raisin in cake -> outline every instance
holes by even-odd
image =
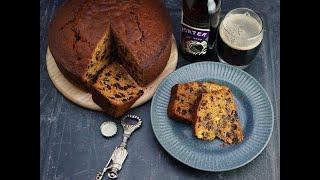
[[[242,141],[244,137],[240,123],[237,113],[236,105],[232,94],[230,90],[224,89],[219,90],[210,93],[202,93],[196,101],[193,116],[193,128],[194,134],[198,139],[207,140],[212,140],[217,137],[223,141],[230,144],[234,144],[238,143]]]
[[[58,8],[49,27],[48,38],[48,42],[50,50],[61,72],[68,78],[82,86],[90,89],[97,76],[106,64],[105,58],[108,59],[113,49],[120,62],[130,74],[141,86],[145,86],[152,81],[162,72],[166,65],[170,55],[172,38],[172,28],[170,16],[164,4],[161,0],[70,0],[65,2],[62,6]]]
[[[143,93],[143,90],[137,84],[133,79],[119,63],[115,61],[110,61],[107,65],[105,69],[100,73],[95,84],[92,85],[94,89],[92,93],[92,97],[95,102],[101,107],[110,115],[117,117],[122,116],[134,103]]]
[[[178,84],[174,85],[171,90],[171,96],[170,101],[168,107],[167,113],[170,118],[173,119],[191,123],[192,121],[193,107],[195,102],[199,95],[203,92],[210,92],[222,89],[228,89],[227,87],[219,85],[214,83],[208,82],[188,82],[190,83]]]

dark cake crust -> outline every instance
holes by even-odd
[[[202,98],[201,94],[200,96],[198,96],[195,102],[193,107],[194,111],[192,112],[193,122],[198,121],[199,118],[201,118],[197,116],[197,109],[199,106]],[[192,126],[193,134],[196,134],[196,129],[194,123]]]
[[[48,38],[48,42],[50,50],[56,62],[62,70],[62,73],[69,78],[75,81],[83,87],[87,85],[83,77],[85,74],[86,69],[89,64],[97,44],[108,30],[110,32],[109,23],[106,19],[104,22],[103,18],[92,20],[93,9],[97,6],[92,1],[86,0],[71,0],[68,1],[58,8],[52,21],[49,27]],[[103,13],[97,13],[96,17],[103,16]]]
[[[85,85],[78,77],[71,73],[58,63],[56,61],[57,66],[62,74],[63,74],[65,78],[69,80],[70,82],[76,86],[86,90],[86,91],[91,92],[92,90],[92,88]]]
[[[141,1],[135,1],[127,11],[130,15],[127,17],[123,17],[127,15],[125,14],[120,15],[111,19],[111,30],[115,37],[117,46],[126,49],[124,50],[118,48],[118,54],[125,54],[122,58],[127,59],[121,61],[122,65],[127,69],[132,77],[137,81],[139,85],[144,86],[153,81],[164,69],[170,56],[172,40],[172,28],[170,16],[162,2],[158,0],[143,0]],[[119,52],[120,51],[128,51],[124,53]],[[126,60],[130,60],[130,62],[126,62]]]
[[[175,113],[174,102],[176,101],[177,97],[177,92],[179,84],[175,84],[171,89],[171,96],[169,102],[169,104],[167,110],[168,117],[175,120],[179,120],[179,121],[187,123],[191,123],[192,122],[182,116],[178,116],[180,115],[177,113]]]

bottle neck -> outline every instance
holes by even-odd
[[[196,27],[194,28],[208,29],[210,28],[209,17],[209,13],[208,16],[204,22],[204,20],[200,21],[198,20],[200,19],[196,19],[188,17],[183,11],[182,9],[181,19],[181,23],[183,23],[189,26]],[[203,17],[202,19],[204,19]]]

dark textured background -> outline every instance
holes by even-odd
[[[119,179],[160,179],[217,179],[250,180],[255,179],[260,180],[269,179],[275,180],[280,179],[280,121],[279,117],[280,111],[280,41],[280,0],[223,0],[222,13],[238,7],[248,7],[259,13],[263,17],[265,31],[264,38],[258,57],[246,71],[257,79],[266,90],[274,106],[275,118],[274,131],[269,143],[264,151],[255,159],[245,166],[232,171],[215,173],[201,171],[193,169],[179,162],[169,155],[160,145],[153,134],[150,122],[150,107],[151,101],[130,111],[142,117],[144,125],[130,139],[128,148],[129,154],[125,163],[119,175]],[[84,109],[75,105],[62,96],[55,88],[50,80],[46,70],[45,57],[47,46],[47,33],[48,25],[52,18],[55,10],[63,1],[59,0],[40,0],[40,84],[40,129],[40,169],[40,176],[42,180],[81,180],[94,179],[97,171],[103,167],[115,147],[121,140],[121,125],[117,123],[120,132],[115,137],[108,139],[103,138],[99,129],[100,125],[104,120],[112,118],[102,113]],[[164,0],[173,20],[174,34],[178,44],[181,12],[181,0]],[[179,56],[178,68],[189,63]]]

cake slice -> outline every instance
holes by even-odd
[[[195,102],[199,95],[203,92],[210,92],[222,89],[228,89],[227,87],[223,86],[210,82],[188,82],[190,83],[178,84],[174,85],[171,90],[171,96],[167,112],[168,116],[172,119],[179,120],[184,122],[191,123],[192,121],[193,107]]]
[[[101,70],[104,68],[108,61],[106,60],[110,58],[112,51],[112,46],[111,48],[112,40],[112,36],[110,36],[110,32],[107,31],[104,36],[99,42],[96,47],[92,55],[92,57],[89,63],[86,68],[85,75],[83,78],[83,79],[89,87],[94,83],[96,78]]]
[[[210,93],[204,93],[196,100],[194,109],[193,118],[193,128],[194,134],[198,139],[207,140],[212,140],[217,137],[223,141],[230,144],[234,144],[242,142],[244,137],[239,119],[237,113],[236,105],[232,94],[230,90],[224,89],[219,90]]]
[[[142,97],[143,92],[142,88],[138,86],[136,82],[133,79],[119,63],[115,61],[109,61],[107,65],[98,76],[97,80],[93,85],[93,90],[92,97],[93,101],[99,105],[106,112],[110,115],[114,117],[119,117],[123,115],[134,103],[141,95]]]

